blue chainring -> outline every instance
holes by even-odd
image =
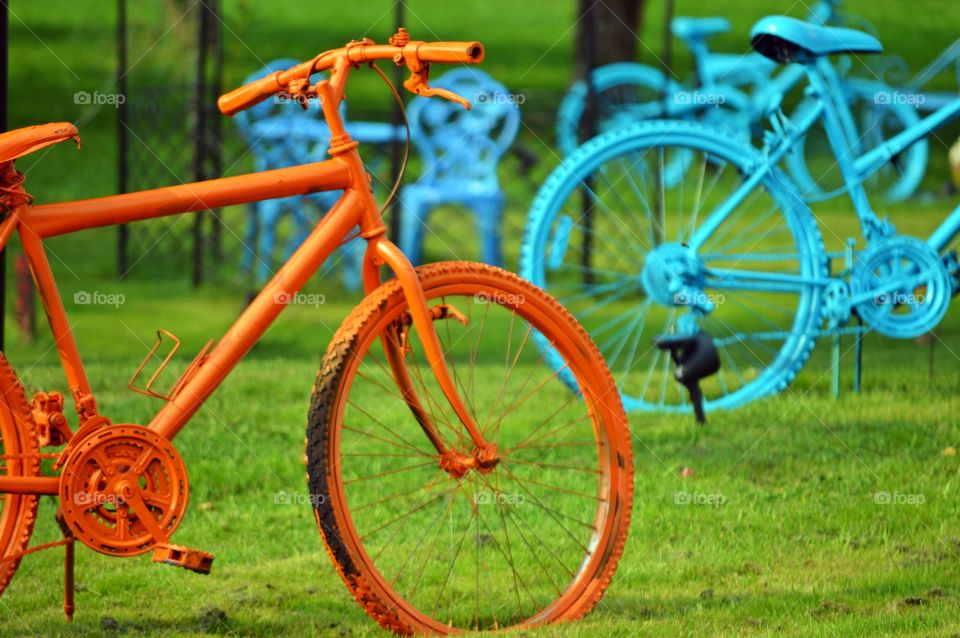
[[[907,236],[892,236],[874,242],[860,253],[852,274],[851,287],[851,301],[868,329],[891,337],[905,339],[926,334],[938,325],[947,311],[952,295],[952,281],[943,259],[931,246],[919,239]]]

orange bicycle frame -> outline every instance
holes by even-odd
[[[286,304],[275,301],[296,294],[357,226],[368,245],[363,262],[364,287],[368,294],[380,284],[379,266],[386,265],[396,274],[407,299],[414,328],[420,336],[429,364],[450,404],[469,433],[478,450],[491,455],[495,453],[472,420],[450,376],[433,323],[433,318],[414,268],[399,249],[386,238],[386,230],[356,143],[346,132],[338,108],[349,71],[359,55],[365,61],[361,44],[324,54],[331,57],[331,78],[315,85],[331,135],[330,159],[300,166],[105,197],[33,206],[27,194],[0,225],[0,250],[17,230],[43,304],[82,426],[89,419],[100,416],[44,247],[43,240],[77,231],[264,200],[342,189],[344,194],[196,367],[192,366],[174,394],[157,412],[147,427],[172,440],[278,316]],[[441,455],[448,452],[418,400],[395,345],[385,340],[394,376],[417,420]],[[0,493],[57,494],[59,477],[0,477]],[[221,110],[230,113],[263,99],[262,95],[249,96],[249,84],[221,99]],[[380,57],[404,48],[382,46],[369,48]],[[483,48],[472,42],[470,56],[479,61]],[[231,96],[247,91],[235,104],[244,103],[238,108],[229,108]]]

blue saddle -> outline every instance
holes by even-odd
[[[782,64],[797,62],[808,63],[819,57],[837,54],[879,53],[883,50],[880,42],[871,35],[856,30],[823,26],[784,16],[768,16],[756,23],[751,31],[751,43],[753,48],[761,54]]]
[[[697,18],[689,17],[677,17],[671,21],[671,29],[673,34],[678,38],[684,40],[702,40],[712,36],[728,32],[731,28],[731,24],[727,19],[720,17]]]

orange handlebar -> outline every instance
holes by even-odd
[[[278,71],[261,79],[242,86],[221,96],[218,100],[218,108],[223,114],[231,116],[264,100],[282,90],[285,85],[278,80],[282,72]]]
[[[367,41],[363,43],[353,43],[341,48],[328,51],[311,61],[302,63],[284,71],[277,71],[266,77],[244,85],[218,98],[218,108],[223,114],[231,116],[264,100],[285,89],[291,81],[307,79],[310,74],[332,68],[339,58],[353,64],[389,60],[398,65],[405,63],[413,73],[420,73],[424,65],[432,63],[477,64],[484,60],[484,46],[478,42],[433,42],[411,41],[401,45],[388,44],[380,45]]]
[[[416,50],[417,56],[422,62],[431,63],[445,63],[478,64],[483,60],[485,52],[482,43],[475,42],[449,42],[421,43]]]

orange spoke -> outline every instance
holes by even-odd
[[[554,464],[533,461],[529,461],[517,458],[511,458],[511,462],[550,468],[576,471],[594,474],[602,474],[602,470],[595,468]]]
[[[515,564],[513,563],[512,556],[513,555],[505,517],[499,498],[498,497],[497,502],[501,520],[504,527],[504,532],[508,551],[510,555],[510,564],[514,579],[514,588],[517,593],[518,610],[520,605],[519,594],[519,588],[517,582],[518,576]],[[495,476],[497,484],[496,493],[497,495],[501,494],[499,487],[499,474]],[[536,607],[536,603],[534,600],[534,604]]]
[[[439,470],[439,475],[423,488],[427,493],[417,506],[415,510],[411,510],[407,515],[402,515],[393,520],[395,522],[411,515],[416,511],[418,511],[436,499],[429,499],[429,494],[435,485],[439,484],[440,481],[447,476],[445,472]],[[378,559],[384,550],[391,545],[396,537],[403,528],[397,527],[373,558]]]
[[[357,375],[370,381],[407,404],[409,399],[398,392],[391,389],[382,383],[375,380],[369,377],[358,369]],[[368,350],[368,353],[374,361],[389,378],[394,379],[394,383],[396,383],[393,373],[384,363],[380,361],[372,351]],[[425,406],[422,406],[433,423],[440,422],[440,419]],[[399,343],[395,346],[399,348]]]
[[[512,346],[513,335],[516,317],[516,312],[512,311],[510,317],[510,323],[509,332],[507,338],[505,357],[504,364],[509,369],[510,358]],[[504,378],[498,391],[496,400],[492,402],[487,417],[487,422],[492,422],[494,413],[496,406],[500,404],[504,392],[510,375],[508,373]]]
[[[542,483],[528,478],[522,480],[530,484],[543,487],[549,490],[568,494],[588,499],[595,500],[599,502],[606,502],[606,500],[596,495],[575,491],[546,483]],[[504,469],[516,480],[521,482],[521,479],[505,468]]]
[[[423,486],[418,487],[408,491],[395,493],[358,507],[351,508],[351,511],[355,513],[376,505],[389,501],[407,496],[426,490],[428,491],[442,479],[446,477],[446,473],[438,468],[438,475],[429,483]]]
[[[482,340],[485,327],[489,311],[489,304],[485,304],[483,316],[481,322],[479,336],[478,334],[476,345],[472,350],[471,355],[470,375],[468,384],[471,394],[473,393],[474,383],[474,372],[476,365],[477,352],[479,351],[480,344]],[[474,304],[472,302],[470,305],[472,317],[472,308]]]
[[[415,580],[409,595],[411,599],[416,592],[422,579],[426,567],[430,562],[437,544],[435,542],[430,544],[428,553],[422,560]],[[436,528],[436,533],[433,538],[437,538],[443,529],[443,525],[452,509],[453,504],[456,499],[456,494],[460,487],[456,486],[448,493],[449,499],[443,511],[443,513]],[[412,553],[419,554],[419,550]],[[426,540],[426,536],[421,540]]]
[[[547,432],[530,441],[530,437],[551,420],[560,411],[558,410],[552,414],[544,421],[519,444],[510,447],[509,449],[513,451],[526,448],[531,443],[541,441],[563,430],[572,427],[592,417],[589,413]]]
[[[435,461],[430,461],[416,464],[392,470],[388,470],[372,475],[346,480],[342,481],[344,485],[352,484],[358,482],[365,481],[386,476],[393,475],[415,469],[432,465],[435,465]]]
[[[442,493],[420,504],[414,508],[384,524],[379,526],[372,530],[364,534],[361,538],[362,541],[366,541],[369,537],[401,520],[405,519],[428,506],[437,500],[442,499],[445,495],[449,495],[456,488],[452,488],[445,493]]]
[[[425,456],[430,456],[430,454],[416,447],[414,444],[398,434],[350,399],[347,404],[353,407],[366,416],[376,424],[388,432],[397,439],[394,441],[387,441],[393,444],[410,450]],[[360,434],[368,434],[375,439],[375,436],[366,432],[356,431]]]
[[[565,363],[562,367],[558,369],[537,385],[537,386],[521,399],[514,401],[501,416],[497,424],[498,430],[500,422],[506,414],[518,408],[531,397],[537,395],[542,388],[550,381],[558,377],[560,373],[569,367],[569,363]],[[567,400],[561,407],[561,409],[571,403],[573,399],[579,398],[578,394],[572,391]]]
[[[424,379],[423,373],[420,372],[420,365],[415,353],[415,349],[411,347],[410,352],[410,357],[413,362],[417,380],[422,388],[428,400],[433,406],[439,414],[444,414],[444,409],[437,398],[433,394],[428,388]],[[463,432],[447,419],[440,419],[431,415],[432,420],[436,423],[443,425],[452,432],[456,438],[461,449],[463,448],[464,444]],[[446,396],[443,400],[446,401]]]
[[[557,524],[574,542],[579,547],[589,554],[590,552],[589,548],[585,547],[579,539],[570,532],[570,530],[559,521],[552,510],[543,505],[542,503],[531,490],[521,483],[520,487],[530,495],[534,503],[538,505],[551,516]],[[508,468],[500,466],[515,481],[519,482]]]
[[[453,573],[455,563],[461,552],[470,529],[470,525],[474,519],[479,514],[475,503],[470,518],[465,526],[458,542],[456,551],[451,559],[450,567],[447,571],[447,574],[439,590],[432,609],[431,614],[435,614],[441,598],[452,573]]]
[[[498,505],[505,511],[516,519],[522,521],[536,538],[540,546],[545,547],[559,564],[573,576],[575,575],[573,571],[562,562],[552,549],[533,529],[524,519],[517,514],[513,508],[505,508],[498,500]],[[541,566],[545,573],[549,574],[539,557],[539,549],[530,545],[527,539],[518,526],[517,527],[518,532],[527,544],[537,561]],[[483,476],[483,480],[490,489],[494,489],[487,478]],[[496,475],[497,487],[494,491],[501,493],[499,489],[499,475]],[[551,578],[551,583],[557,590],[559,595],[560,592],[556,585]]]
[[[518,361],[525,347],[533,328],[533,324],[528,324],[528,328],[512,361],[505,377],[501,391],[497,404],[502,407],[504,394],[505,394],[507,385],[510,379]],[[495,439],[499,432],[500,426],[506,413],[502,411],[496,422],[493,435]],[[508,356],[509,354],[509,345],[508,347]]]

